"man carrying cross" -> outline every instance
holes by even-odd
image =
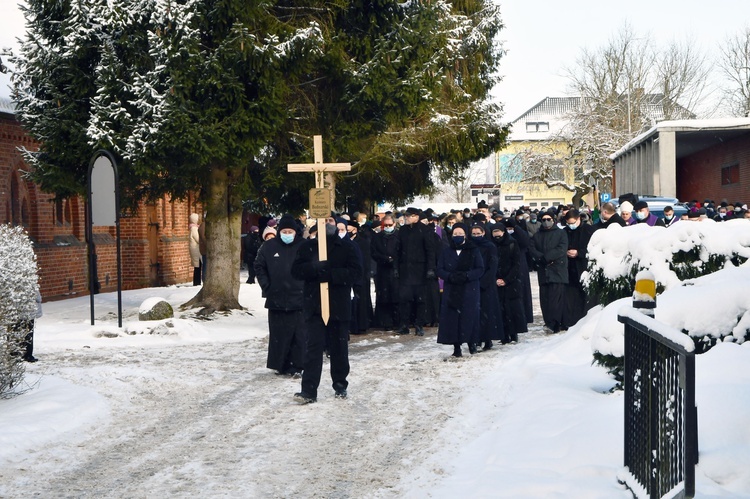
[[[292,268],[292,276],[304,281],[303,312],[308,332],[308,343],[304,362],[301,391],[295,394],[295,400],[304,404],[315,402],[322,372],[323,352],[327,346],[330,355],[333,386],[337,398],[346,398],[347,394],[349,366],[348,353],[348,327],[351,316],[352,287],[361,277],[363,270],[356,248],[348,238],[339,238],[336,234],[336,221],[332,218],[326,218],[325,210],[333,204],[333,190],[326,191],[324,177],[327,172],[346,171],[351,168],[350,163],[323,163],[322,137],[317,134],[314,138],[314,164],[290,164],[287,169],[291,172],[314,172],[316,187],[310,194],[311,215],[318,219],[318,240],[309,240],[300,248]]]
[[[353,243],[347,238],[339,238],[332,218],[331,223],[327,222],[324,230],[319,230],[318,238],[326,238],[328,258],[323,261],[319,259],[318,240],[308,240],[303,243],[292,266],[292,276],[305,281],[303,295],[303,313],[307,328],[308,340],[301,383],[301,391],[295,394],[295,400],[303,404],[311,403],[317,401],[317,392],[321,379],[324,349],[327,347],[330,354],[330,369],[333,389],[337,398],[346,398],[348,383],[347,378],[350,368],[348,356],[348,328],[351,317],[351,306],[352,286],[360,281],[363,269]],[[329,303],[329,320],[325,323],[321,311],[321,283],[328,283]]]

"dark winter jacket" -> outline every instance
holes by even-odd
[[[470,343],[477,343],[479,339],[480,290],[479,281],[484,272],[484,266],[479,249],[470,240],[465,242],[459,255],[454,246],[443,248],[438,262],[437,275],[445,281],[441,309],[437,342],[443,344]]]
[[[608,228],[611,225],[619,225],[623,227],[627,226],[628,224],[618,213],[614,213],[609,219],[605,221],[604,219],[600,217],[600,220],[593,226],[595,230],[604,229]]]
[[[253,264],[257,280],[262,290],[262,296],[266,298],[265,308],[273,310],[280,310],[287,311],[303,309],[303,282],[292,278],[291,269],[303,241],[298,235],[291,244],[284,244],[280,238],[269,239],[261,247]]]
[[[572,229],[566,226],[564,230],[568,238],[568,250],[573,249],[577,250],[577,256],[573,258],[568,257],[568,274],[569,284],[577,283],[580,284],[580,277],[586,269],[588,264],[587,252],[587,248],[592,235],[595,230],[592,226],[582,222],[576,229]]]
[[[531,255],[537,267],[538,281],[540,285],[552,283],[560,283],[567,284],[568,280],[567,257],[568,239],[564,231],[554,224],[550,229],[541,228],[532,239],[532,244],[529,249]]]
[[[503,321],[498,294],[496,281],[496,277],[498,265],[498,253],[495,245],[491,240],[484,238],[472,241],[478,246],[484,265],[484,272],[480,278],[480,341],[497,340],[503,339]]]
[[[399,274],[401,284],[412,285],[425,284],[428,271],[435,272],[435,255],[434,232],[424,224],[419,222],[401,227],[398,231],[399,243]]]
[[[259,234],[254,232],[250,232],[243,238],[244,260],[248,266],[252,266],[254,261],[257,256],[260,247],[262,242]]]
[[[292,276],[297,279],[304,280],[303,303],[304,315],[306,319],[321,313],[320,296],[320,282],[329,282],[330,319],[348,322],[351,318],[351,303],[352,287],[360,281],[363,270],[356,248],[350,240],[340,238],[336,235],[327,236],[327,261],[320,262],[318,256],[318,239],[308,240],[303,243],[292,266]]]
[[[389,234],[383,230],[374,236],[371,248],[372,252],[372,256],[377,265],[377,270],[375,278],[376,296],[376,300],[381,303],[395,303],[399,301],[398,278],[399,239],[396,231]]]
[[[501,239],[494,239],[498,255],[498,266],[496,275],[496,279],[501,279],[506,283],[498,291],[508,298],[521,298],[520,260],[521,258],[517,242],[511,235],[505,232]]]

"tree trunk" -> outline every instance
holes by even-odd
[[[240,283],[239,275],[240,267],[241,219],[242,210],[241,204],[234,206],[235,201],[231,191],[231,173],[224,167],[214,165],[211,169],[211,174],[205,206],[206,212],[206,272],[202,288],[196,296],[182,306],[182,308],[202,307],[201,314],[209,314],[215,311],[223,311],[242,308],[239,303],[238,298]]]

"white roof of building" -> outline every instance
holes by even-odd
[[[614,160],[641,142],[654,135],[662,131],[669,132],[698,131],[725,131],[746,129],[750,130],[750,118],[719,118],[717,119],[672,120],[664,121],[658,123],[650,129],[634,138],[617,151],[610,156],[610,160]]]
[[[14,104],[10,98],[4,97],[0,97],[0,113],[11,114],[15,115],[16,109]]]

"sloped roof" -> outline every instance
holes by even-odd
[[[564,116],[577,109],[580,105],[581,97],[546,97],[533,106],[516,119],[512,121],[512,124],[529,121],[536,121],[555,116]]]
[[[0,97],[0,113],[7,114],[15,115],[16,110],[15,106],[10,98]]]

